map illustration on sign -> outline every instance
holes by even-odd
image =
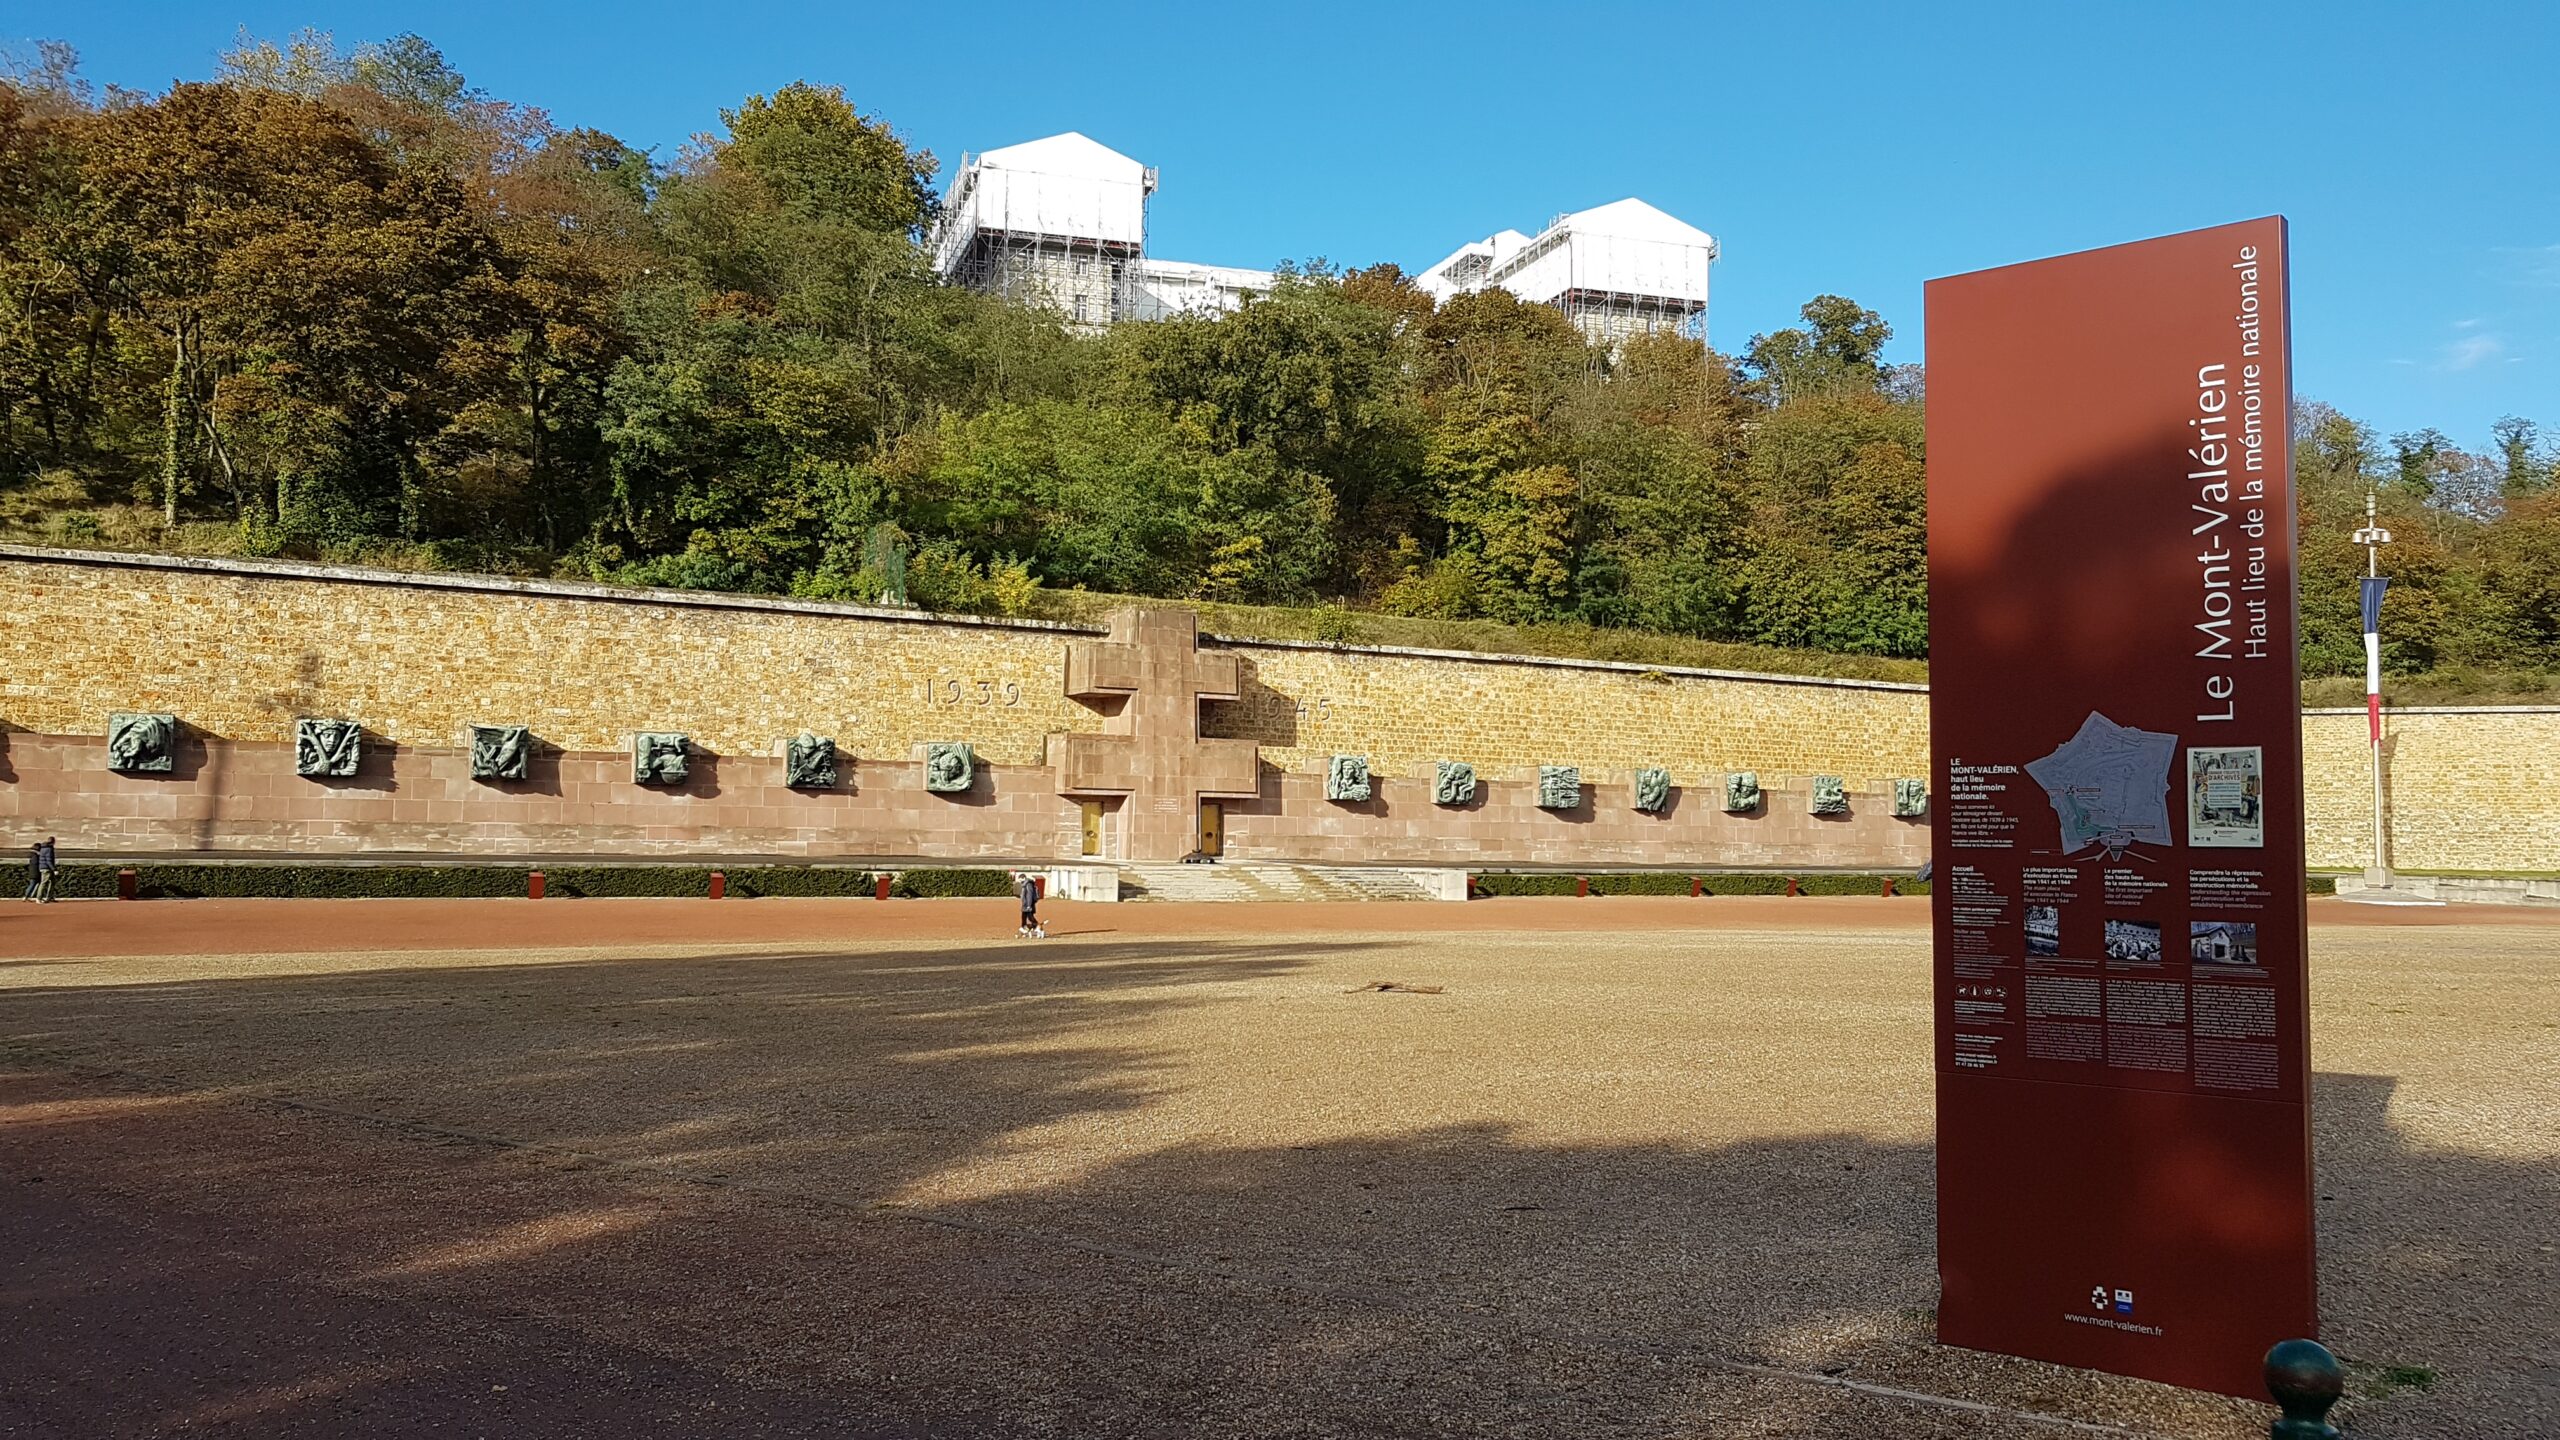
[[[2024,768],[2047,792],[2059,823],[2062,853],[2069,856],[2097,844],[2116,857],[2134,843],[2175,844],[2169,816],[2170,769],[2178,748],[2176,735],[2121,726],[2093,711],[2073,736],[2054,751]]]

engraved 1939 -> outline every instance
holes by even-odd
[[[924,688],[925,703],[929,706],[1016,706],[1021,703],[1022,693],[1019,682],[982,679],[969,680],[947,677],[926,680]]]

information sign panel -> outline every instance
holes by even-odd
[[[2284,221],[2271,218],[1934,281],[1927,288],[1929,528],[1941,1337],[1945,1342],[2255,1396],[2266,1349],[2316,1330],[2308,1095],[2303,832]]]

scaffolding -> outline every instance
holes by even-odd
[[[1232,312],[1255,297],[1268,294],[1276,282],[1271,271],[1142,258],[1137,262],[1130,302],[1121,314],[1125,319],[1158,320],[1183,315],[1213,316]]]
[[[1055,310],[1077,328],[1099,329],[1128,314],[1139,301],[1133,277],[1142,248],[1075,235],[981,229],[947,276],[966,288]]]
[[[1508,230],[1469,244],[1423,273],[1418,282],[1436,298],[1500,287],[1523,300],[1556,307],[1593,343],[1615,345],[1637,334],[1673,331],[1704,339],[1710,267],[1719,254],[1714,238],[1640,200],[1628,199],[1555,217],[1535,238]]]
[[[945,199],[931,243],[935,267],[945,278],[964,287],[1054,309],[1079,329],[1098,329],[1132,313],[1139,303],[1139,270],[1144,254],[1147,203],[1157,184],[1156,170],[1071,132],[1019,145],[964,156]]]
[[[1705,341],[1704,303],[1638,293],[1576,289],[1567,292],[1550,302],[1592,343],[1614,347],[1639,334],[1676,333]]]

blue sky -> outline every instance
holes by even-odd
[[[477,86],[668,155],[740,97],[800,78],[833,83],[941,158],[1074,128],[1161,169],[1149,250],[1169,258],[1262,266],[1285,257],[1427,265],[1464,240],[1633,193],[1719,236],[1711,339],[1731,351],[1822,291],[1852,295],[1896,326],[1892,359],[1920,359],[1920,284],[1930,277],[2277,211],[2293,222],[2297,388],[2391,432],[2432,425],[2478,447],[2499,415],[2524,414],[2560,433],[2560,4],[2514,3],[1774,4],[1214,7],[1195,4],[972,4],[232,3],[0,0],[0,38],[71,40],[92,79],[148,89],[203,75],[241,26],[276,37],[308,23],[350,42],[414,29],[437,43]]]

